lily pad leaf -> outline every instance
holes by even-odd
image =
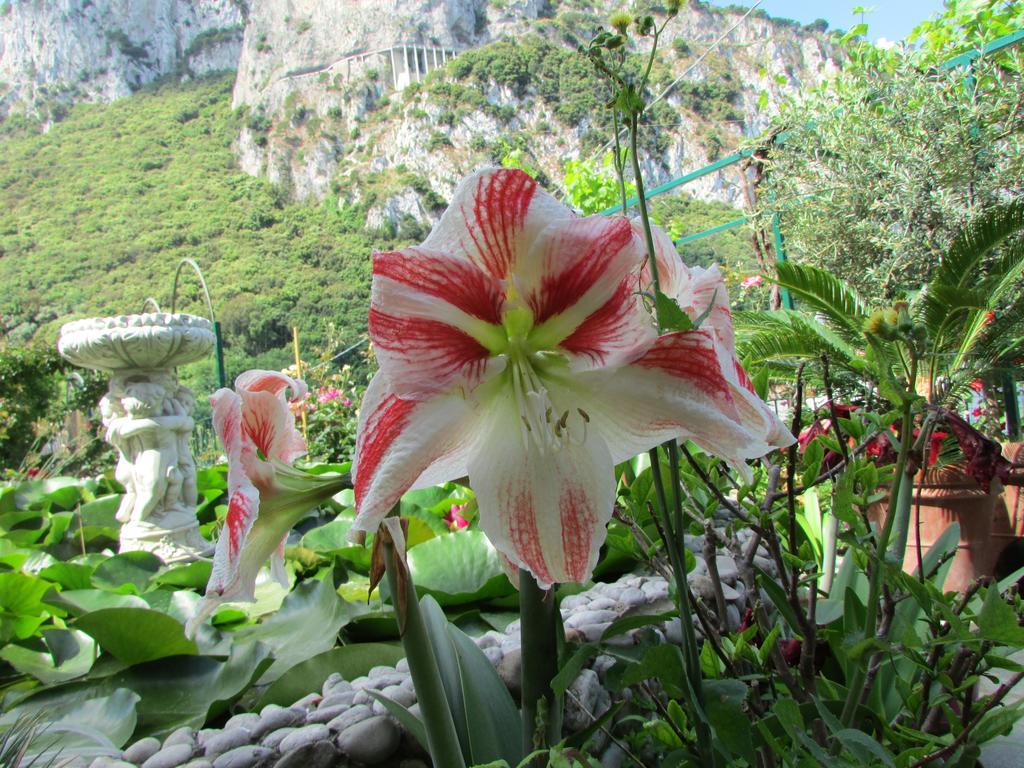
[[[442,605],[458,605],[506,596],[514,591],[504,572],[497,552],[481,531],[463,530],[451,534],[436,537],[420,544],[408,552],[409,567],[418,592],[431,595]]]
[[[103,649],[119,660],[131,665],[172,656],[193,655],[199,653],[195,642],[185,637],[183,625],[169,615],[156,610],[136,608],[109,608],[91,612],[78,618],[75,623],[75,627],[93,637]]]
[[[278,611],[257,625],[238,630],[235,637],[239,640],[258,640],[271,648],[276,659],[261,679],[261,684],[270,683],[296,664],[334,647],[339,630],[357,614],[364,611],[361,606],[344,601],[327,581],[310,580],[301,583],[287,596]]]
[[[148,589],[153,578],[164,566],[163,561],[154,554],[141,551],[133,551],[120,554],[110,558],[98,566],[93,574],[93,586],[122,594],[141,594]]]

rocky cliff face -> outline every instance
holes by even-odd
[[[296,198],[321,198],[334,192],[342,202],[371,200],[369,225],[397,227],[404,218],[432,221],[440,208],[424,197],[423,189],[447,200],[459,178],[474,168],[500,161],[502,148],[525,147],[532,163],[554,181],[561,179],[563,160],[595,155],[596,120],[590,114],[567,119],[556,100],[539,98],[537,86],[511,87],[500,79],[481,83],[478,71],[468,76],[456,59],[503,38],[521,43],[532,36],[571,51],[621,4],[615,0],[357,0],[327,3],[311,0],[255,5],[247,23],[234,94],[235,106],[249,110],[250,118],[237,143],[241,166],[249,173],[266,175]],[[655,150],[647,152],[649,181],[655,184],[706,164],[763,130],[781,98],[836,71],[834,46],[821,31],[753,14],[740,22],[741,14],[693,2],[667,28],[661,58],[664,81],[680,80],[667,94]],[[736,168],[704,177],[687,189],[699,197],[739,204],[743,195]],[[444,82],[474,98],[461,109]],[[413,194],[408,179],[417,182],[421,194]],[[707,109],[717,99],[721,108]]]
[[[73,100],[107,101],[126,96],[150,81],[166,75],[195,76],[221,69],[235,69],[241,48],[245,6],[240,0],[6,0],[0,4],[0,115],[23,112],[42,118],[44,123],[60,118],[63,109]]]
[[[566,158],[599,157],[609,130],[600,122],[600,89],[582,58],[572,54],[620,4],[620,0],[259,0],[248,5],[242,0],[0,0],[0,117],[20,110],[56,121],[71,100],[112,100],[170,73],[189,78],[217,69],[237,68],[233,104],[248,114],[235,146],[243,170],[265,176],[299,200],[335,195],[340,205],[359,202],[367,207],[369,226],[398,228],[404,220],[433,221],[463,174],[516,155],[557,184]],[[756,14],[746,17],[693,0],[664,32],[654,93],[674,83],[645,133],[648,182],[653,185],[706,164],[762,131],[781,98],[834,72],[836,49],[821,31]],[[743,188],[736,167],[706,176],[687,188],[698,197],[740,204]]]

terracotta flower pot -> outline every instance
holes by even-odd
[[[957,551],[943,587],[947,591],[961,591],[978,577],[991,575],[998,552],[993,549],[991,539],[994,511],[998,494],[997,487],[985,493],[960,465],[954,464],[919,473],[915,480],[914,496],[903,568],[908,573],[916,570],[918,563],[918,547],[922,558],[950,524],[955,522],[960,524],[960,539]],[[881,526],[889,503],[887,498],[872,506],[868,516]]]

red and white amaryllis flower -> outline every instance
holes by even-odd
[[[228,512],[216,548],[211,575],[205,595],[187,628],[190,633],[224,601],[253,601],[257,575],[267,560],[271,560],[271,575],[284,586],[289,587],[283,561],[284,545],[290,530],[309,510],[350,484],[348,478],[337,475],[313,475],[292,467],[290,463],[307,452],[305,442],[295,426],[295,418],[289,405],[306,397],[305,383],[274,371],[250,370],[236,378],[234,391],[223,387],[211,396],[213,426],[224,448],[228,463]]]
[[[354,530],[372,532],[405,491],[467,476],[477,496],[482,529],[511,563],[530,570],[541,584],[586,580],[595,564],[615,500],[614,464],[671,438],[687,438],[738,465],[793,439],[783,434],[720,346],[716,326],[659,336],[640,296],[645,252],[642,239],[625,217],[579,217],[538,188],[533,178],[515,169],[498,169],[474,174],[460,185],[449,208],[422,246],[375,254],[369,329],[380,367],[363,400],[353,472],[357,511]]]

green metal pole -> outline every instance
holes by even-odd
[[[220,322],[215,320],[213,323],[213,327],[215,338],[215,344],[216,360],[218,384],[219,388],[225,388],[227,385],[227,380],[224,359],[221,326]]]
[[[1002,378],[1005,412],[1005,419],[1006,433],[1011,440],[1020,440],[1020,416],[1016,384],[1010,371],[1003,371]]]
[[[778,263],[779,262],[787,261],[784,246],[784,239],[780,225],[780,217],[777,212],[772,215],[772,227],[774,238],[774,246]],[[783,307],[790,310],[794,308],[792,297],[786,287],[780,287],[780,295]]]

